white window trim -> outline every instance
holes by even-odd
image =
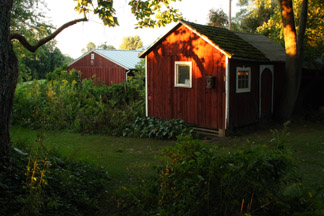
[[[250,67],[246,67],[242,66],[244,67],[237,67],[236,70],[236,93],[243,93],[250,92],[251,90],[251,69]],[[238,72],[240,71],[247,71],[248,73],[248,88],[240,88],[239,90],[238,85]]]
[[[174,68],[174,85],[175,87],[192,88],[192,62],[190,61],[175,61]],[[178,65],[188,65],[189,67],[189,77],[190,81],[189,84],[181,84],[177,82],[177,77],[178,79],[177,73],[178,75],[177,66]]]
[[[91,60],[94,60],[95,56],[95,54],[93,52],[91,55]]]
[[[272,99],[271,113],[273,113],[273,109],[274,95],[274,65],[260,65],[260,69],[259,82],[259,116],[260,120],[262,116],[261,103],[261,98],[262,81],[261,83],[262,78],[262,74],[265,69],[269,69],[271,71],[272,75],[272,96],[271,101]]]

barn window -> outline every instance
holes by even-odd
[[[237,67],[236,72],[236,91],[237,93],[250,92],[251,78],[251,69],[250,67],[244,68],[246,67]]]
[[[94,60],[95,56],[93,52],[91,55],[91,60],[90,64],[93,65],[94,65]]]
[[[175,64],[175,87],[182,87],[191,88],[192,86],[192,62],[178,61],[176,61]]]

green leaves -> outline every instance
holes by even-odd
[[[78,1],[77,5],[74,10],[78,11],[81,15],[81,13],[86,13],[91,11],[95,14],[97,14],[99,18],[103,21],[104,25],[111,27],[113,27],[119,25],[118,22],[116,15],[115,17],[116,12],[114,8],[113,7],[113,1],[111,0],[110,1],[104,0],[96,0],[98,1],[92,0],[76,0]]]
[[[125,37],[124,36],[123,41],[119,48],[121,50],[137,50],[143,47],[143,44],[140,37],[137,35],[133,36]]]
[[[165,26],[170,23],[178,21],[183,18],[182,17],[181,13],[176,9],[175,9],[171,6],[170,5],[171,1],[175,2],[178,0],[151,0],[147,1],[139,0],[131,0],[128,4],[132,7],[131,10],[132,12],[135,16],[138,21],[136,28],[151,27],[158,27]]]
[[[130,127],[138,116],[144,116],[144,96],[145,94],[143,80],[135,78],[130,82],[109,86],[101,85],[99,80],[96,87],[93,80],[86,80],[80,81],[80,74],[75,71],[68,72],[61,68],[47,75],[47,81],[41,82],[34,81],[27,84],[18,86],[16,92],[13,117],[14,124],[33,128],[60,129],[68,129],[81,132],[90,133],[102,133],[107,134],[122,135],[125,128]]]
[[[134,122],[131,127],[127,129],[127,134],[125,131],[125,135],[128,134],[133,136],[144,137],[164,139],[173,139],[180,135],[185,135],[192,134],[193,131],[182,119],[164,120],[152,117],[138,117]]]
[[[160,181],[159,202],[161,209],[170,214],[177,215],[231,215],[238,214],[241,207],[243,205],[242,213],[252,213],[260,215],[274,215],[286,208],[277,203],[281,190],[285,188],[286,184],[295,184],[292,179],[287,178],[292,176],[292,172],[291,159],[284,153],[276,149],[272,150],[265,148],[245,148],[241,151],[226,152],[204,144],[200,141],[192,139],[188,137],[180,137],[176,146],[168,148],[164,150],[164,155],[166,159],[166,164],[164,168],[160,170]],[[242,205],[243,198],[246,202]]]

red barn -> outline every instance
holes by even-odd
[[[108,85],[121,83],[126,81],[128,75],[133,75],[133,71],[135,71],[135,66],[140,60],[138,57],[139,51],[127,50],[109,50],[95,49],[84,54],[68,65],[68,70],[75,69],[81,72],[81,79],[89,79],[94,78],[103,82]]]
[[[262,35],[240,33],[221,28],[206,26],[185,21],[181,21],[170,31],[141,53],[139,57],[145,58],[146,70],[146,115],[164,119],[175,119],[180,118],[197,127],[208,128],[223,134],[233,128],[255,123],[261,119],[270,117],[276,113],[282,84],[282,77],[285,64],[285,51],[281,46]]]

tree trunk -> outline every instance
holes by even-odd
[[[307,22],[308,0],[303,0],[300,14],[299,25],[298,33],[297,38],[297,42],[298,66],[297,79],[298,91],[299,93],[300,82],[301,84],[302,71],[304,51],[304,43],[305,33]]]
[[[13,102],[14,94],[17,82],[18,72],[18,62],[13,49],[12,45],[10,41],[10,17],[13,1],[14,0],[0,0],[0,8],[1,6],[0,15],[0,75],[0,157],[7,155],[9,150],[10,144],[10,123],[13,107]]]
[[[281,12],[283,28],[284,37],[286,54],[287,54],[286,65],[286,71],[284,80],[285,85],[283,91],[281,106],[280,112],[282,120],[288,120],[291,116],[293,112],[297,97],[298,96],[300,75],[298,67],[299,67],[298,61],[297,48],[297,41],[295,25],[293,9],[292,0],[280,0]]]

